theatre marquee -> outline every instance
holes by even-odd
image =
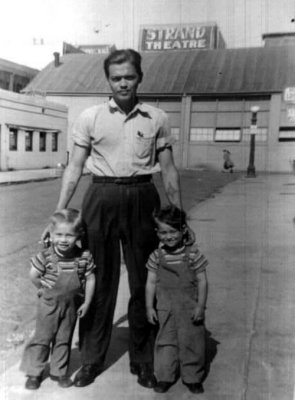
[[[141,27],[140,34],[140,51],[156,51],[179,50],[208,49],[224,48],[225,44],[224,40],[216,24],[208,24],[190,23],[192,24],[157,25]]]

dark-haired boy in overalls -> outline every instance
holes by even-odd
[[[155,216],[156,229],[160,242],[159,247],[151,254],[147,263],[148,275],[146,286],[146,304],[148,321],[153,324],[159,322],[159,329],[155,344],[154,361],[154,368],[157,384],[153,390],[159,393],[164,393],[177,381],[179,369],[183,382],[192,393],[203,393],[202,379],[204,375],[205,361],[205,337],[204,316],[207,297],[207,279],[205,269],[208,263],[195,244],[191,245],[185,245],[186,225],[186,216],[184,212],[174,207],[169,206],[159,211]],[[155,296],[157,300],[155,311],[154,304]]]
[[[51,245],[31,258],[31,264],[30,277],[33,283],[38,289],[38,297],[35,334],[25,348],[20,368],[26,373],[27,379],[25,387],[32,390],[39,388],[44,370],[51,350],[50,363],[50,379],[57,381],[59,385],[64,388],[71,386],[73,382],[67,375],[70,356],[71,342],[77,316],[81,318],[85,316],[93,296],[95,283],[94,266],[92,256],[88,250],[83,250],[75,244],[81,237],[83,230],[80,212],[73,209],[66,209],[55,212],[51,219],[52,227],[50,235]]]

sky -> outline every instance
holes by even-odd
[[[262,46],[262,34],[273,32],[295,32],[295,0],[118,0],[6,0],[1,6],[0,43],[0,58],[5,59],[35,68],[42,69],[53,60],[53,51],[62,52],[62,45],[64,41],[73,45],[86,44],[115,44],[117,48],[130,47],[138,49],[140,26],[157,24],[178,24],[215,22],[220,29],[228,48]]]

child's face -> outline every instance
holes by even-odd
[[[159,221],[157,221],[157,234],[160,241],[166,246],[170,248],[172,248],[176,247],[182,242],[183,236],[183,232],[182,230],[178,230],[167,224]]]
[[[58,250],[63,253],[66,253],[73,249],[79,237],[78,233],[77,233],[72,225],[68,223],[62,222],[61,223],[57,223],[54,227],[51,233],[51,239],[53,244],[57,249]]]

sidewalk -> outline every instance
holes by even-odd
[[[26,170],[3,171],[0,171],[0,184],[21,183],[32,181],[38,181],[46,179],[54,179],[61,176],[62,169],[58,168],[47,168],[49,169]]]
[[[209,372],[204,384],[205,393],[197,396],[201,400],[289,400],[294,398],[295,311],[295,271],[294,266],[295,248],[294,244],[295,228],[293,224],[295,191],[295,177],[291,175],[263,175],[256,178],[243,178],[228,185],[216,197],[199,204],[190,210],[190,225],[197,233],[197,241],[209,260],[208,277],[210,284],[206,325],[207,329]],[[89,387],[61,389],[56,384],[47,378],[37,392],[31,392],[24,389],[25,377],[18,370],[18,363],[9,368],[0,378],[0,400],[21,400],[26,399],[49,400],[78,400],[86,398],[90,400],[131,400],[172,399],[183,400],[197,398],[186,390],[180,381],[165,394],[157,394],[138,385],[135,377],[129,373],[129,364],[127,352],[128,338],[126,316],[128,296],[127,273],[123,272],[121,277],[112,343],[109,351],[106,370]],[[73,375],[79,367],[79,361],[75,334],[71,371]]]

